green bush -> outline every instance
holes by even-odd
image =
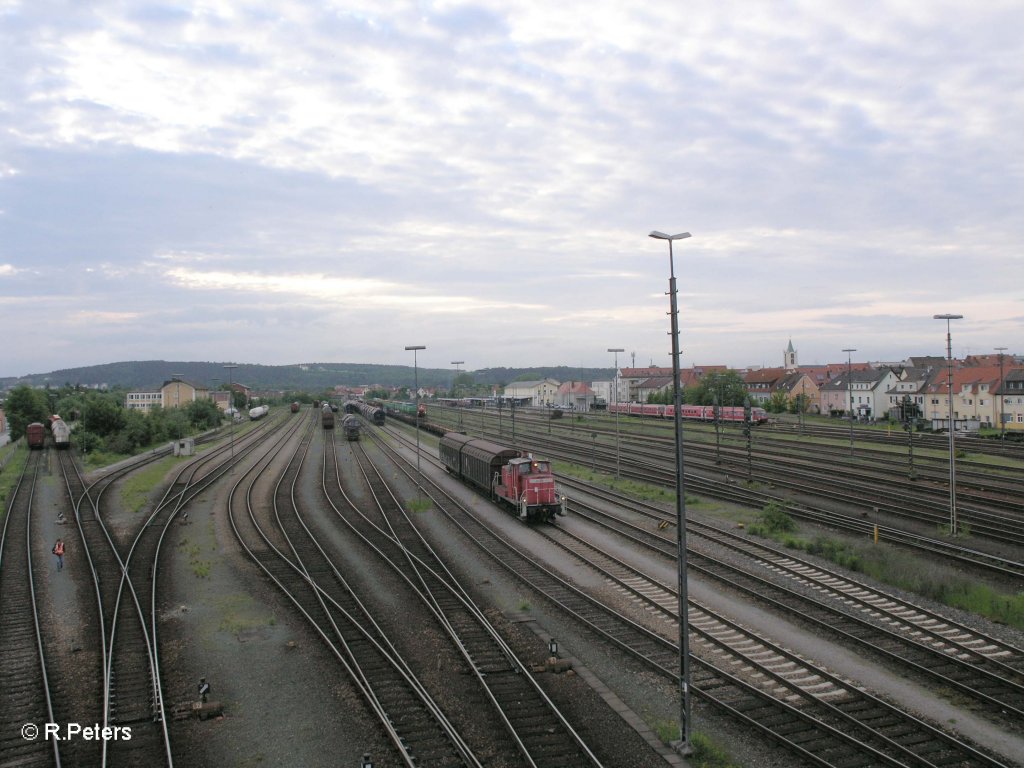
[[[771,534],[790,532],[796,530],[796,523],[786,510],[785,505],[776,501],[772,501],[765,506],[757,519],[758,527]]]

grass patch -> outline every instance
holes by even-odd
[[[0,519],[6,517],[8,501],[12,490],[17,483],[28,459],[29,450],[21,451],[14,449],[12,444],[7,444],[12,453],[0,473]]]
[[[652,728],[660,740],[666,744],[670,744],[674,741],[678,741],[680,737],[680,731],[679,724],[675,722],[663,720],[654,721]]]
[[[189,558],[189,564],[197,578],[208,578],[212,565],[212,561],[206,560],[202,560],[200,556],[202,551],[201,545],[190,543],[187,538],[183,538],[178,544],[179,549]]]
[[[523,599],[519,601],[518,606],[518,610],[526,612],[531,610],[532,606],[528,600]]]
[[[1024,592],[1008,593],[1003,589],[964,575],[953,567],[920,557],[883,542],[877,545],[869,541],[846,541],[824,536],[820,536],[810,539],[787,532],[771,531],[760,522],[747,528],[749,533],[773,539],[788,548],[815,555],[855,572],[864,574],[884,584],[921,595],[944,605],[973,613],[993,621],[1024,630]]]
[[[276,626],[276,617],[272,614],[268,616],[260,612],[256,603],[250,596],[243,594],[236,594],[221,598],[216,601],[216,606],[222,617],[218,630],[237,635],[243,632],[266,626]]]
[[[557,473],[576,478],[588,483],[596,485],[633,496],[646,501],[667,503],[675,501],[675,492],[663,486],[650,484],[628,479],[615,477],[606,473],[594,471],[581,465],[561,462],[552,462],[553,469]],[[692,500],[688,496],[687,504]],[[693,499],[694,504],[699,500]]]
[[[133,473],[121,484],[121,501],[123,508],[133,513],[138,513],[147,505],[154,488],[162,482],[170,467],[180,459],[170,457],[154,463],[143,469]]]
[[[688,765],[698,768],[738,768],[738,764],[734,763],[724,748],[716,744],[707,736],[700,732],[692,732],[690,740],[692,754],[687,760]]]
[[[422,513],[430,510],[433,505],[431,499],[424,497],[420,497],[409,501],[407,505],[410,512],[417,513]]]

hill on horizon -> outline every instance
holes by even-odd
[[[443,369],[407,366],[349,363],[307,363],[279,366],[271,366],[247,363],[193,362],[152,360],[119,362],[65,369],[17,377],[0,377],[0,391],[23,385],[34,387],[77,385],[93,388],[102,387],[153,392],[174,375],[192,383],[213,387],[229,380],[228,364],[237,366],[230,372],[230,380],[258,390],[308,391],[313,393],[339,385],[350,386],[372,385],[412,387],[415,374],[421,387],[449,387],[456,373],[448,367]],[[518,380],[552,378],[561,382],[607,380],[615,376],[612,368],[577,368],[557,366],[529,368],[494,368],[459,372],[471,375],[477,384],[499,386]]]

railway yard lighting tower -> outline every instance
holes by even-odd
[[[999,362],[1000,374],[999,381],[1000,403],[999,417],[1000,423],[1000,440],[1005,442],[1005,415],[1004,374],[1004,353],[1008,347],[996,347],[994,348],[999,354]]]
[[[617,405],[617,397],[619,377],[619,371],[617,363],[617,353],[626,351],[623,348],[608,348],[608,352],[614,353],[615,374],[613,388],[613,401],[615,413],[616,445],[616,478],[620,477],[620,454],[619,431],[619,415]]]
[[[422,476],[420,466],[420,452],[419,423],[420,419],[419,410],[420,400],[418,384],[418,370],[417,355],[418,351],[426,349],[424,345],[413,345],[411,346],[406,346],[405,351],[414,351],[414,377],[415,399],[415,416],[416,438],[416,451],[418,482],[420,488],[422,485]]]
[[[673,242],[691,237],[689,232],[670,235],[657,231],[653,231],[648,235],[655,239],[668,241],[669,249],[670,273],[669,285],[674,397],[674,425],[676,460],[676,484],[678,575],[679,646],[680,660],[680,740],[675,746],[678,752],[685,756],[693,753],[690,742],[691,718],[689,648],[688,636],[689,632],[688,611],[685,512],[684,477],[684,464],[681,411],[680,370],[680,351],[676,279],[674,273]]]
[[[854,451],[854,433],[853,418],[854,408],[853,404],[852,369],[852,351],[858,351],[854,348],[845,348],[841,351],[848,353],[848,388],[849,406],[848,413],[850,424],[850,456],[853,457]]]
[[[231,456],[232,460],[234,455],[233,446],[235,414],[233,383],[233,370],[239,366],[232,364],[222,366],[228,370],[229,378],[229,405],[228,414],[230,418],[230,434]]]
[[[950,535],[955,537],[958,533],[958,525],[956,509],[955,476],[955,438],[953,400],[953,367],[951,345],[951,329],[950,324],[952,320],[962,319],[964,315],[956,314],[935,314],[934,319],[945,320],[947,324],[947,372],[949,431],[949,479]]]

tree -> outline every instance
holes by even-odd
[[[10,436],[12,441],[24,436],[28,424],[47,421],[50,415],[46,394],[40,390],[35,390],[23,385],[13,389],[7,397],[4,406],[10,425]]]
[[[188,403],[185,409],[189,422],[192,427],[201,430],[210,429],[220,424],[221,416],[221,411],[212,400],[198,400]]]
[[[693,400],[687,398],[686,402],[702,405],[713,405],[715,396],[718,397],[719,406],[737,406],[742,407],[745,399],[748,395],[747,387],[741,376],[735,371],[728,370],[723,372],[715,371],[704,376],[696,386],[691,388]]]
[[[101,394],[95,394],[84,404],[82,418],[84,428],[102,437],[116,433],[124,426],[125,410],[113,397]]]
[[[771,395],[765,406],[768,411],[772,413],[782,413],[787,410],[789,403],[789,399],[786,393],[780,390],[776,390]]]

